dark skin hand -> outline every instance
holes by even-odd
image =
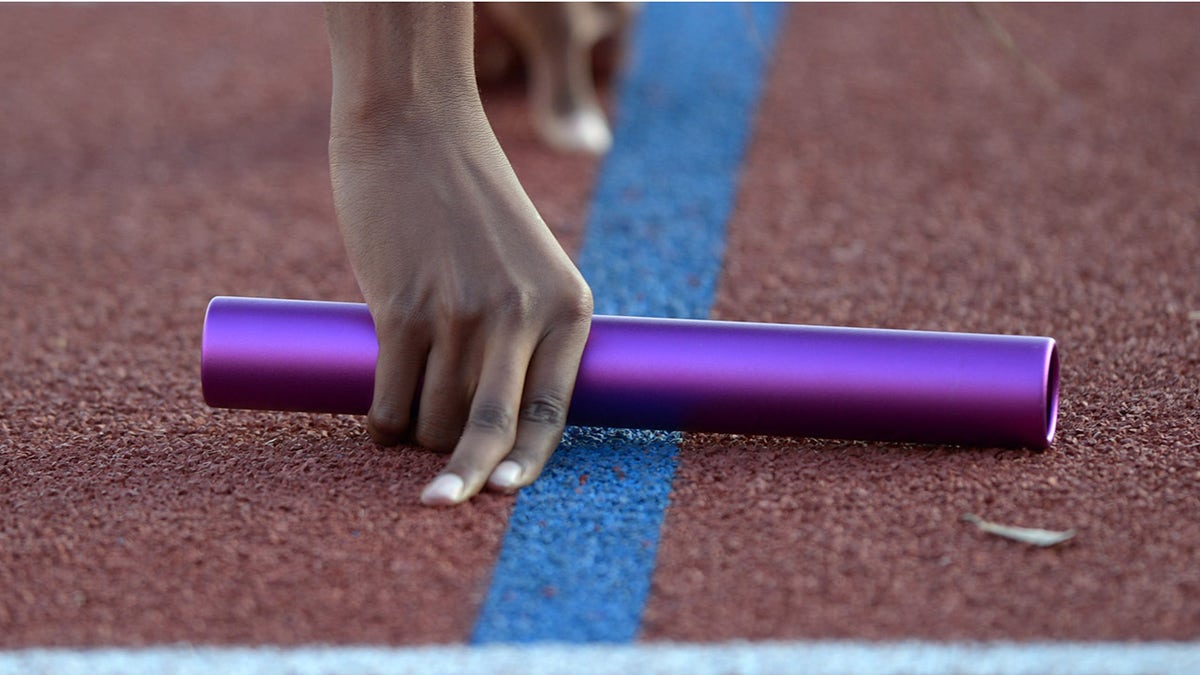
[[[434,506],[462,503],[486,486],[509,492],[533,482],[560,441],[592,313],[592,296],[580,273],[553,237],[516,178],[485,116],[474,80],[471,5],[402,4],[326,6],[334,76],[329,164],[339,225],[355,273],[374,320],[380,347],[374,396],[367,424],[371,437],[382,446],[411,442],[451,454],[444,470],[425,487],[420,501]]]

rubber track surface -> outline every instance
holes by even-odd
[[[1195,639],[1200,633],[1200,460],[1200,315],[1200,247],[1200,48],[1197,6],[999,6],[985,7],[1017,40],[1024,57],[1055,83],[1053,90],[1001,48],[983,21],[961,6],[794,6],[743,176],[742,200],[733,220],[716,318],[1055,336],[1063,355],[1061,415],[1057,443],[1045,453],[711,437],[684,441],[643,633],[648,638],[704,641],[740,638]],[[982,534],[959,519],[967,512],[1009,524],[1078,531],[1073,542],[1042,551]]]
[[[1053,335],[1064,356],[1059,441],[1044,453],[705,436],[684,439],[641,637],[686,640],[824,638],[1195,639],[1200,633],[1200,461],[1200,302],[1200,47],[1197,6],[988,6],[1021,49],[1006,51],[983,19],[960,6],[793,6],[779,41],[743,175],[715,311],[717,318]],[[381,450],[370,445],[357,418],[208,411],[198,396],[200,319],[209,296],[223,294],[358,300],[333,222],[325,152],[328,117],[328,55],[319,6],[4,6],[0,13],[0,224],[0,647],[209,643],[258,644],[462,642],[478,613],[513,500],[489,495],[453,512],[415,507],[417,491],[443,459],[416,449]],[[527,130],[519,89],[489,92],[488,108],[528,190],[571,251],[579,242],[595,163],[543,152]],[[1072,543],[1046,551],[986,536],[959,520],[965,511],[1012,524],[1078,530]]]
[[[458,511],[429,510],[415,503],[422,483],[437,472],[444,458],[415,449],[381,450],[372,446],[358,418],[212,411],[203,406],[198,383],[201,325],[205,304],[215,293],[360,301],[334,222],[327,165],[329,90],[328,46],[320,6],[3,6],[0,21],[12,36],[0,48],[0,279],[0,645],[131,645],[178,642],[260,644],[453,642],[466,639],[485,591],[513,499],[487,495]],[[538,146],[526,121],[522,91],[518,88],[487,92],[488,109],[526,187],[568,247],[577,246],[596,162],[556,156]]]

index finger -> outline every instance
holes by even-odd
[[[582,323],[550,333],[539,345],[531,361],[518,420],[517,434],[512,450],[497,466],[488,481],[489,486],[496,490],[511,491],[526,486],[535,480],[561,441],[590,323]]]
[[[493,469],[512,449],[517,429],[517,414],[532,348],[500,339],[491,342],[513,347],[500,353],[493,349],[485,357],[464,430],[443,472],[428,485],[421,495],[421,502],[428,505],[452,505],[462,502],[479,492]]]

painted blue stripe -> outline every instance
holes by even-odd
[[[782,8],[777,5],[651,4],[645,7],[636,30],[618,100],[615,145],[601,168],[579,263],[595,294],[597,313],[702,318],[709,314],[721,268],[726,226],[737,191],[736,178],[751,131],[751,121]],[[472,639],[476,642],[624,642],[635,639],[650,586],[660,531],[674,473],[679,433],[571,428],[540,479],[520,493]]]

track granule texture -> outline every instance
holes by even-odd
[[[330,62],[320,6],[5,6],[0,13],[7,37],[0,46],[0,400],[0,645],[130,645],[179,642],[260,644],[445,642],[465,640],[478,611],[513,499],[488,495],[459,510],[431,510],[417,506],[418,491],[445,459],[420,450],[375,448],[357,418],[212,411],[203,406],[199,386],[200,328],[207,300],[218,294],[360,301],[334,222],[327,163]],[[596,161],[552,155],[538,146],[526,120],[522,92],[485,91],[489,113],[527,188],[570,248],[577,245]]]
[[[1200,309],[1200,48],[1197,6],[989,6],[1017,40],[1025,57],[1057,83],[1056,92],[999,48],[984,23],[959,6],[793,6],[762,107],[731,231],[715,318],[1055,336],[1063,356],[1061,417],[1057,443],[1044,453],[722,437],[687,437],[682,449],[642,637],[694,641],[782,638],[1089,639],[1196,639],[1200,634],[1200,459],[1200,323],[1187,313]],[[960,519],[966,513],[1018,525],[1078,531],[1073,542],[1044,550],[984,535]]]
[[[1058,442],[1045,453],[714,436],[684,436],[641,636],[650,640],[845,638],[1190,639],[1200,637],[1200,460],[1200,278],[1200,48],[1197,5],[985,6],[1018,43],[1021,56],[1005,51],[986,18],[958,6],[790,6],[751,138],[717,292],[715,318],[1048,335],[1058,338],[1064,365]],[[417,492],[444,459],[419,450],[374,448],[356,418],[207,410],[199,396],[199,347],[203,307],[216,294],[359,300],[334,224],[326,163],[329,91],[328,49],[318,6],[0,6],[0,327],[0,647],[170,644],[403,644],[466,641],[487,588],[514,500],[489,494],[454,510],[417,507]],[[485,103],[526,187],[570,251],[579,245],[596,162],[545,152],[530,132],[519,88],[485,92]],[[1078,531],[1071,543],[1043,550],[985,535],[960,519],[965,512],[1009,524]]]

